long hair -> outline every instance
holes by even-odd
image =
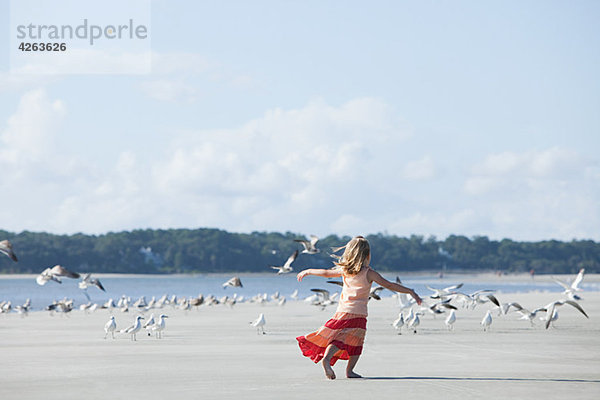
[[[341,268],[344,273],[348,275],[356,275],[362,269],[370,255],[370,246],[368,241],[362,236],[357,236],[352,239],[344,246],[333,249],[336,252],[344,248],[344,252],[339,261],[333,263]]]

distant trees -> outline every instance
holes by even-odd
[[[24,231],[17,234],[0,230],[0,240],[10,239],[20,260],[16,264],[6,257],[0,257],[0,273],[37,273],[47,267],[57,264],[82,272],[115,273],[150,273],[154,274],[200,272],[270,272],[269,265],[281,265],[294,250],[301,246],[292,240],[305,237],[291,232],[281,233],[271,232],[233,233],[216,229],[184,229],[154,230],[147,229],[94,235],[57,235],[41,232]],[[500,270],[507,272],[525,272],[533,268],[538,273],[574,273],[584,267],[588,272],[600,272],[600,244],[590,240],[563,242],[554,240],[537,242],[516,242],[509,239],[493,241],[484,236],[466,237],[452,234],[444,240],[414,235],[407,238],[379,233],[367,236],[373,249],[372,265],[379,270],[430,270],[467,271]],[[315,255],[301,254],[294,264],[296,270],[307,267],[327,268],[332,266],[332,259],[329,255],[331,247],[342,245],[351,238],[330,235],[319,240],[318,246],[322,251]]]

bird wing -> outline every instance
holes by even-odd
[[[75,279],[80,277],[80,274],[78,273],[73,272],[65,268],[60,265],[55,265],[51,270],[51,274],[57,276],[62,276]]]
[[[589,319],[589,317],[580,305],[574,301],[569,300],[565,300],[564,303],[564,304],[568,304],[574,307],[578,310],[585,316]],[[560,304],[558,305],[563,305],[561,304]]]
[[[295,239],[294,241],[302,244],[305,250],[308,250],[310,246],[310,242],[302,239]]]
[[[578,274],[575,279],[571,284],[570,286],[573,290],[577,290],[579,289],[578,286],[581,282],[583,279],[584,274],[585,270],[584,268],[581,268]]]
[[[344,287],[343,286],[343,282],[331,280],[327,280],[329,281],[325,281],[328,283],[333,284],[340,286]]]
[[[286,268],[290,268],[292,263],[294,262],[297,257],[299,253],[298,250],[294,250],[296,251],[288,258],[283,267]]]
[[[319,241],[319,238],[318,237],[314,235],[310,235],[311,240],[310,241],[310,245],[311,243],[312,247],[315,247],[317,242]]]
[[[101,283],[98,279],[93,279],[92,281],[92,285],[93,284],[100,289],[100,290],[105,291],[105,289]]]
[[[402,283],[399,277],[400,276],[396,276],[395,283],[396,281],[396,283],[401,285]]]
[[[443,290],[448,292],[449,291],[455,290],[460,288],[462,287],[464,283],[460,283],[460,284],[455,285],[444,288]]]
[[[553,277],[552,279],[566,290],[571,289],[570,285],[569,285],[563,281]]]
[[[427,285],[425,285],[425,287],[437,294],[438,292],[439,294],[439,289],[435,289]]]
[[[512,302],[508,304],[507,309],[507,313],[510,308],[511,307],[515,308],[516,312],[517,311],[523,310],[523,308],[520,304],[515,302]]]
[[[548,310],[546,323],[545,325],[545,329],[548,329],[552,321],[552,317],[554,313],[555,309],[556,306],[558,302],[554,302],[550,304],[549,307],[547,305]]]
[[[496,297],[490,294],[485,296],[493,303],[497,306],[500,307],[500,304]]]

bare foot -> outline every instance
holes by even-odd
[[[325,373],[326,377],[331,380],[334,380],[336,377],[334,371],[331,367],[329,362],[331,361],[324,359],[323,358],[322,363]]]
[[[362,378],[362,376],[352,371],[347,371],[346,374],[347,378]]]

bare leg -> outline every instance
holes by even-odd
[[[336,346],[332,345],[329,345],[326,350],[325,353],[322,363],[325,373],[325,374],[327,378],[332,380],[336,378],[335,374],[330,364],[331,359],[335,353],[339,350]]]
[[[360,356],[361,355],[357,355],[355,356],[350,356],[349,359],[346,370],[346,376],[349,378],[362,378],[362,376],[354,372],[353,370],[357,363]]]

